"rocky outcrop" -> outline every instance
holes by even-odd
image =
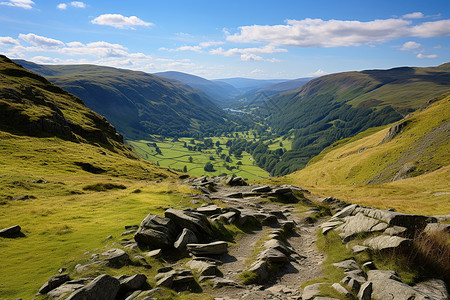
[[[199,239],[204,239],[213,235],[211,226],[205,215],[196,212],[179,210],[171,208],[165,211],[165,217],[170,219],[181,228],[187,228],[194,232]]]
[[[171,219],[152,214],[149,214],[141,223],[139,228],[137,232],[134,237],[135,241],[140,245],[151,249],[166,248],[173,246],[174,241],[177,236],[178,226]]]

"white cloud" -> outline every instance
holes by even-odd
[[[411,27],[412,21],[403,19],[382,19],[365,22],[359,21],[352,21],[311,19],[307,18],[302,20],[287,20],[285,25],[256,25],[239,27],[239,32],[232,35],[228,35],[226,39],[231,42],[246,43],[259,43],[264,42],[274,45],[278,45],[302,47],[337,47],[360,46],[366,44],[383,43],[401,37],[411,36],[420,37],[433,37],[450,35],[450,20],[443,20],[423,23]]]
[[[17,40],[13,38],[8,36],[9,37],[0,37],[0,45],[18,45],[20,44]]]
[[[429,59],[436,58],[439,57],[435,54],[425,55],[421,53],[418,53],[416,57],[420,59]]]
[[[67,8],[67,4],[63,3],[61,3],[57,5],[57,8],[61,10],[66,10]]]
[[[262,70],[258,69],[255,69],[251,71],[250,74],[259,74],[264,73]]]
[[[72,6],[78,8],[86,8],[86,4],[84,2],[78,1],[73,1],[69,4]]]
[[[198,45],[203,48],[207,48],[212,46],[216,46],[224,44],[224,42],[222,41],[205,41],[207,42],[202,42]]]
[[[318,69],[318,70],[312,73],[309,73],[308,76],[315,77],[317,77],[327,74],[326,72],[320,69]]]
[[[135,16],[126,17],[122,15],[118,14],[102,14],[90,22],[94,24],[110,26],[121,29],[134,29],[134,26],[150,26],[154,24],[148,22],[144,22],[144,21]]]
[[[31,33],[27,34],[19,34],[19,38],[33,45],[41,47],[53,47],[64,46],[63,42],[58,40],[45,37],[36,35]]]
[[[402,18],[407,19],[417,19],[424,18],[424,14],[420,12],[413,12],[415,13],[411,13],[403,15]]]
[[[32,7],[35,3],[33,1],[29,0],[10,0],[8,1],[0,2],[0,5],[5,5],[14,7],[18,7],[26,9],[32,9]]]
[[[264,60],[263,57],[259,56],[255,54],[246,53],[241,55],[241,60],[244,61],[260,61]]]
[[[287,52],[287,49],[277,48],[271,45],[266,45],[266,46],[254,48],[234,48],[225,50],[221,47],[214,49],[209,51],[210,54],[214,54],[226,56],[230,56],[239,55],[242,61],[262,61],[275,62],[279,62],[279,60],[274,58],[269,59],[265,59],[257,54],[269,54],[283,52]]]
[[[405,42],[400,49],[401,50],[407,51],[409,50],[413,50],[418,48],[422,46],[421,44],[413,41],[407,41],[409,42]]]

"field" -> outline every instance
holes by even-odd
[[[160,138],[156,141],[147,141],[143,140],[133,141],[127,141],[133,148],[136,153],[145,159],[156,163],[163,167],[186,172],[195,176],[216,176],[226,174],[228,175],[233,174],[249,180],[254,180],[270,176],[266,171],[257,166],[249,153],[243,152],[241,157],[229,156],[226,144],[232,138],[226,137],[211,137],[213,147],[203,148],[204,142],[188,138],[181,138],[177,140]],[[209,161],[213,166],[213,171],[205,171],[205,166]],[[201,152],[197,151],[189,150],[188,147],[202,147]],[[245,134],[240,133],[240,137],[250,138],[250,136]],[[279,145],[279,141],[274,140],[273,145]],[[284,143],[289,144],[288,140]],[[222,150],[218,150],[219,146]]]

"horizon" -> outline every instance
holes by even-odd
[[[204,0],[189,4],[179,0],[161,3],[149,3],[145,1],[131,1],[126,4],[101,1],[59,1],[50,3],[28,0],[1,0],[0,24],[3,29],[0,35],[0,52],[12,59],[22,59],[40,64],[91,64],[154,73],[172,71],[186,73],[212,80],[238,78],[262,79],[266,80],[282,78],[288,80],[341,72],[374,69],[388,69],[404,66],[418,67],[437,66],[450,61],[449,40],[450,33],[449,2],[440,0],[423,1],[411,1],[406,4],[383,1],[361,5],[353,0],[339,2],[325,1],[309,3],[287,0],[274,5],[270,1],[213,3]]]

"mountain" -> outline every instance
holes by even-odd
[[[364,204],[398,208],[406,206],[418,212],[422,209],[431,210],[431,206],[442,214],[450,213],[448,202],[448,189],[450,174],[450,107],[450,92],[429,101],[416,111],[398,122],[384,126],[369,129],[353,137],[338,141],[329,146],[317,156],[311,159],[306,168],[289,175],[287,179],[292,183],[300,183],[307,188],[322,194],[332,194],[344,200],[350,200],[349,195],[356,196]]]
[[[231,99],[238,95],[239,91],[233,86],[224,82],[208,80],[204,78],[180,72],[170,71],[165,72],[161,72],[153,74],[158,76],[177,80],[192,87],[196,88],[202,91],[207,95],[218,105],[223,106],[227,106]]]
[[[269,171],[273,174],[278,175],[287,174],[304,167],[310,159],[337,140],[352,136],[369,128],[388,124],[401,119],[424,104],[430,99],[450,90],[450,78],[449,63],[436,67],[420,68],[404,67],[385,70],[370,70],[358,72],[348,72],[327,75],[310,81],[298,90],[279,94],[272,98],[270,114],[267,121],[273,131],[278,135],[294,136],[292,151],[287,151]]]
[[[31,71],[40,72],[53,83],[81,98],[89,108],[103,115],[124,135],[128,138],[135,139],[146,138],[150,134],[158,134],[168,136],[191,136],[197,134],[211,133],[219,128],[223,128],[226,124],[225,118],[226,114],[203,93],[183,83],[142,72],[92,65],[39,65],[21,60],[16,61]]]
[[[251,90],[260,89],[267,86],[279,83],[289,81],[285,79],[273,79],[263,80],[259,79],[239,78],[227,78],[225,79],[217,79],[212,81],[217,82],[222,82],[233,86],[237,89],[241,91],[241,93],[244,93]]]

